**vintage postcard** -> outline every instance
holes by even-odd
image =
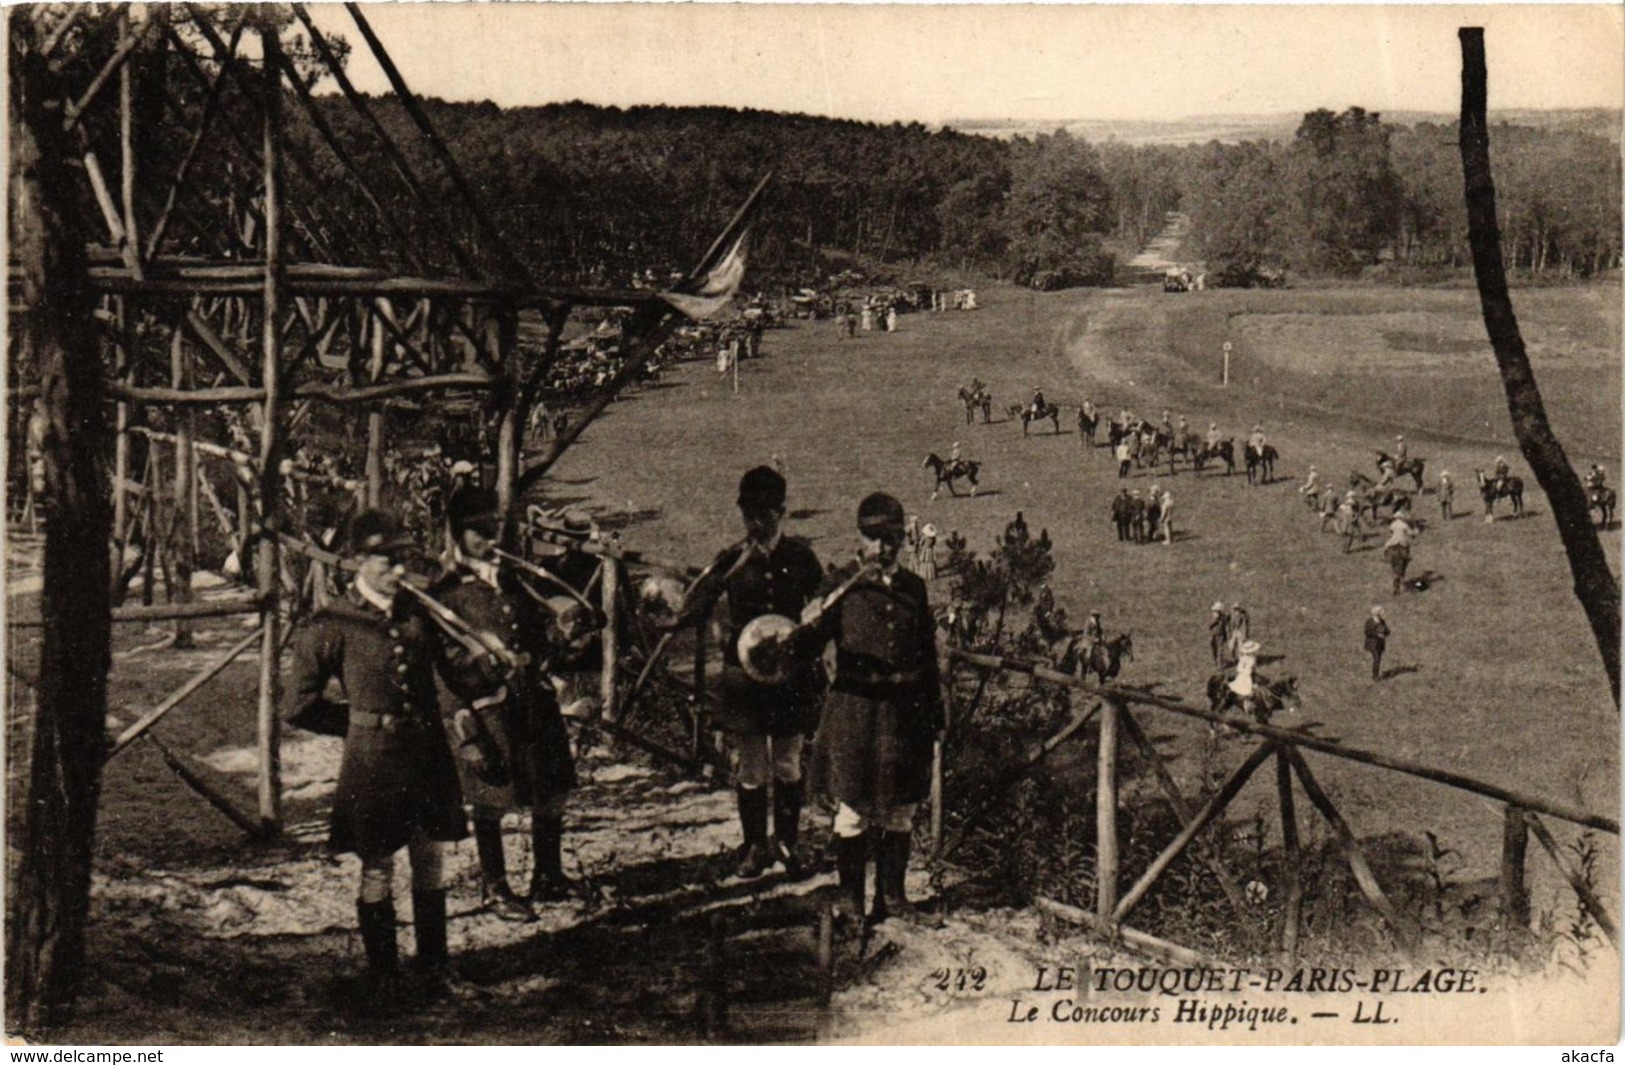
[[[12,1041],[81,1046],[534,1044],[1557,1045],[1610,1054],[1619,1037],[1621,162],[1625,16],[1618,5],[363,4],[8,6],[9,311],[6,354],[6,1030]]]

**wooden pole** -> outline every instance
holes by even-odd
[[[1414,943],[1414,935],[1407,925],[1403,923],[1377,881],[1353,832],[1316,781],[1299,752],[1284,745],[1282,749],[1290,761],[1307,796],[1333,828],[1359,888],[1371,904],[1382,916],[1403,949],[1410,951]]]
[[[280,719],[277,712],[279,679],[281,621],[279,611],[281,559],[277,533],[279,526],[281,429],[280,362],[282,299],[282,141],[280,77],[273,59],[281,53],[276,29],[263,25],[259,29],[263,52],[269,61],[263,77],[264,227],[265,253],[262,334],[262,383],[264,390],[259,477],[261,531],[257,546],[257,588],[262,601],[262,634],[257,722],[259,766],[258,803],[260,820],[267,834],[281,830]]]
[[[130,468],[130,404],[121,400],[116,404],[115,425],[114,463],[116,483],[122,485],[129,482]],[[117,317],[121,335],[115,356],[115,379],[128,384],[133,362],[131,355],[135,336],[126,316],[125,298],[121,297],[117,299]],[[114,495],[113,531],[116,541],[116,547],[113,573],[122,572],[129,531],[127,493],[120,488]]]
[[[1236,796],[1251,776],[1274,752],[1274,744],[1262,744],[1232,774],[1173,840],[1162,850],[1118,904],[1110,917],[1113,923],[1119,923],[1145,895],[1158,878],[1193,839],[1216,818]]]
[[[196,461],[191,445],[194,415],[189,411],[177,412],[176,422],[173,491],[176,520],[170,523],[169,551],[175,576],[173,603],[186,604],[192,600],[191,580],[197,551],[197,501],[195,487]],[[190,384],[187,369],[187,354],[183,331],[177,326],[171,332],[171,384],[178,389]],[[189,648],[193,645],[190,625],[183,618],[175,621],[175,648]],[[182,537],[182,515],[186,518],[186,536]]]
[[[1183,827],[1189,825],[1195,815],[1176,783],[1164,760],[1138,723],[1132,711],[1125,709],[1120,722],[1125,732],[1151,766],[1160,786]],[[1204,857],[1239,918],[1246,914],[1246,904],[1231,875],[1215,853],[1198,843]]]
[[[366,506],[379,507],[382,501],[383,471],[382,453],[385,416],[382,401],[369,406],[367,416],[367,447],[365,465],[366,487]],[[369,366],[369,382],[374,385],[381,384],[386,364],[386,346],[385,333],[378,318],[387,313],[388,300],[380,299],[374,302],[378,312],[369,318],[371,346]]]
[[[124,62],[119,68],[120,86],[119,121],[121,154],[121,197],[124,259],[137,279],[142,276],[139,229],[135,203],[137,178],[137,164],[134,143],[134,101],[133,74],[129,62]],[[135,36],[128,26],[125,32]]]
[[[1118,792],[1116,773],[1117,733],[1119,706],[1113,699],[1105,699],[1102,705],[1100,718],[1097,787],[1097,884],[1096,913],[1101,922],[1109,925],[1114,922],[1117,909],[1118,847],[1116,816]]]
[[[83,978],[97,807],[100,791],[110,653],[110,532],[112,511],[103,463],[107,448],[101,348],[94,330],[94,300],[86,282],[85,233],[75,228],[74,180],[59,107],[66,87],[33,44],[40,10],[18,10],[8,18],[8,171],[11,212],[8,249],[21,274],[13,290],[17,308],[9,323],[20,352],[31,358],[40,375],[44,431],[41,447],[48,512],[41,605],[46,621],[40,649],[40,676],[21,821],[8,864],[5,967],[7,1030],[34,1032],[64,1020]]]
[[[513,306],[500,306],[486,317],[483,346],[489,351],[505,383],[495,394],[498,404],[498,431],[495,483],[499,511],[503,518],[503,537],[506,542],[513,534],[519,502],[518,483],[523,452],[523,440],[527,409],[516,355],[518,318]]]
[[[1526,857],[1529,829],[1525,811],[1513,804],[1507,804],[1504,810],[1503,847],[1500,871],[1500,903],[1503,922],[1508,929],[1515,927],[1527,928],[1530,920],[1530,898],[1525,876],[1526,870]]]
[[[1532,813],[1525,813],[1526,822],[1561,873],[1568,882],[1584,906],[1613,945],[1617,948],[1619,943],[1617,928],[1600,899],[1581,874],[1564,859],[1553,837],[1540,818]]]
[[[602,575],[601,606],[605,619],[602,636],[601,699],[604,719],[618,722],[620,711],[616,690],[617,666],[620,652],[618,634],[620,567],[613,559],[605,559],[599,567]]]
[[[1282,937],[1282,949],[1290,964],[1296,959],[1300,931],[1302,894],[1302,856],[1292,791],[1290,762],[1283,752],[1278,751],[1276,759],[1277,785],[1283,839],[1284,875],[1286,895]]]
[[[109,760],[138,739],[160,720],[227,667],[263,636],[262,631],[256,629],[230,648],[216,660],[189,680],[155,707],[125,729],[116,739],[106,756]]]
[[[1618,820],[1502,787],[1449,771],[1319,738],[1302,731],[1285,729],[1218,714],[1146,692],[1097,685],[1024,659],[982,654],[950,647],[947,657],[986,669],[1002,669],[1025,673],[1065,686],[1116,698],[1126,703],[1154,707],[1211,724],[1224,725],[1238,731],[1292,745],[1296,749],[1310,749],[1336,758],[1385,768],[1504,802],[1514,802],[1526,809],[1619,836],[1620,828]]]
[[[1221,966],[1217,960],[1177,944],[1128,927],[1113,926],[1087,911],[1040,895],[1034,901],[1035,907],[1045,914],[1086,927],[1098,933],[1110,935],[1139,950],[1149,952],[1180,966],[1196,969],[1214,969]]]

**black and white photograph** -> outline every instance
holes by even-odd
[[[1616,1046],[1620,1037],[1620,521],[1625,10],[1618,5],[367,3],[12,4],[6,7],[5,712],[4,1020],[7,1048],[123,1047],[138,1064],[171,1047],[254,1046]]]

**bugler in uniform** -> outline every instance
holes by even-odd
[[[346,738],[333,803],[329,849],[361,857],[358,920],[375,993],[387,998],[394,992],[398,970],[393,881],[396,853],[406,847],[411,858],[417,962],[431,980],[442,984],[449,972],[443,845],[468,836],[456,769],[438,709],[434,673],[441,654],[439,635],[414,603],[398,594],[406,556],[416,549],[392,515],[371,509],[354,518],[349,535],[350,550],[361,566],[345,596],[334,600],[313,617],[298,639],[287,697],[290,725]],[[340,681],[348,703],[331,702],[324,695],[332,679]]]
[[[468,486],[451,495],[447,508],[454,545],[452,564],[431,593],[478,631],[493,633],[525,659],[510,671],[456,643],[447,647],[446,686],[458,702],[453,718],[464,797],[471,806],[484,895],[499,917],[516,921],[535,916],[508,883],[501,822],[506,811],[532,808],[533,865],[529,901],[564,898],[570,885],[561,863],[564,802],[576,779],[569,739],[547,668],[551,651],[544,636],[548,629],[544,609],[515,582],[523,578],[498,567],[493,551],[500,524],[496,496],[490,489]]]
[[[778,861],[794,876],[800,872],[796,849],[803,798],[802,748],[817,726],[822,683],[816,660],[804,656],[792,660],[785,682],[771,686],[753,679],[741,668],[738,640],[747,623],[767,613],[796,619],[817,594],[825,573],[808,543],[781,532],[787,485],[782,475],[765,465],[747,471],[739,485],[738,503],[748,539],[720,554],[708,574],[690,592],[683,612],[672,625],[677,628],[705,618],[723,595],[728,599],[724,665],[714,726],[732,735],[735,749],[738,806],[744,839],[737,870],[741,877],[757,877]],[[773,843],[768,836],[768,783],[773,785]]]
[[[915,808],[930,795],[933,742],[945,724],[933,622],[924,582],[896,566],[904,526],[902,506],[890,495],[873,493],[857,509],[864,560],[877,568],[826,612],[815,603],[802,617],[816,645],[835,644],[836,666],[819,733],[816,756],[817,778],[838,806],[833,829],[843,914],[855,918],[863,914],[870,834],[876,863],[874,921],[910,909],[904,888]]]

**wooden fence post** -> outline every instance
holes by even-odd
[[[1096,913],[1101,922],[1113,923],[1117,904],[1118,846],[1116,818],[1118,793],[1116,774],[1117,733],[1119,706],[1113,699],[1103,699],[1100,721],[1097,785],[1097,884]]]
[[[257,588],[262,601],[263,636],[260,662],[257,732],[259,763],[258,802],[261,824],[268,834],[280,831],[281,811],[280,767],[280,720],[277,708],[282,627],[279,612],[281,566],[278,513],[281,490],[281,397],[280,364],[282,297],[282,144],[280,75],[273,60],[281,51],[276,29],[266,24],[259,31],[267,61],[264,77],[264,255],[262,342],[262,381],[265,392],[261,429],[259,483],[261,529],[257,547]]]
[[[1530,898],[1525,876],[1529,826],[1523,809],[1509,802],[1504,809],[1503,847],[1500,871],[1500,898],[1501,912],[1506,928],[1516,927],[1527,928],[1530,920]]]
[[[600,566],[602,576],[601,605],[605,618],[602,636],[601,697],[603,718],[610,721],[619,721],[620,708],[617,699],[617,676],[619,653],[619,645],[617,629],[620,576],[619,562],[615,558],[605,557]]]
[[[1278,751],[1276,756],[1277,784],[1283,840],[1284,870],[1286,897],[1283,922],[1282,949],[1289,963],[1296,959],[1300,929],[1302,895],[1301,854],[1292,789],[1290,763],[1284,753]]]

